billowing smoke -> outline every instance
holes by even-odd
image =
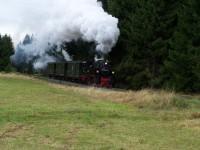
[[[94,42],[96,45],[96,51],[106,54],[110,52],[112,48],[116,43],[118,39],[120,32],[118,28],[118,19],[110,15],[103,10],[101,3],[96,0],[29,0],[31,1],[23,0],[15,0],[19,2],[17,6],[19,10],[17,11],[19,16],[17,23],[17,33],[23,33],[23,34],[15,34],[15,38],[19,43],[19,41],[16,37],[16,35],[20,37],[26,33],[33,34],[33,37],[29,37],[30,42],[26,43],[22,42],[16,46],[16,50],[14,55],[12,56],[12,60],[15,64],[19,64],[24,61],[33,63],[35,69],[39,69],[45,67],[48,62],[57,61],[55,55],[50,55],[52,49],[62,54],[64,59],[70,60],[70,56],[66,52],[62,50],[61,43],[75,41],[80,39],[86,42]]]

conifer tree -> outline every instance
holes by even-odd
[[[1,36],[0,34],[0,71],[9,71],[11,68],[10,57],[13,53],[13,46],[11,37],[7,36],[9,35]]]
[[[120,21],[121,35],[119,42],[117,46],[111,54],[111,58],[117,63],[118,63],[119,77],[127,82],[131,87],[136,89],[144,87],[161,87],[163,80],[162,74],[164,62],[168,56],[168,43],[174,32],[177,25],[177,9],[180,5],[180,1],[164,0],[159,1],[155,0],[144,0],[136,1],[125,0],[123,1],[113,1],[110,5],[111,12],[118,17]],[[123,60],[120,62],[115,61],[116,60]],[[118,59],[119,56],[123,58]],[[122,55],[117,55],[121,53]]]
[[[199,2],[196,0],[193,0],[189,1],[185,1],[185,2],[182,6],[181,10],[179,14],[179,23],[176,31],[173,37],[170,42],[170,46],[169,57],[165,64],[166,73],[168,76],[168,81],[166,81],[166,86],[170,88],[173,88],[180,91],[195,92],[199,91],[200,89],[200,61],[199,63],[200,57],[200,23]]]

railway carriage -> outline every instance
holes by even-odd
[[[91,85],[101,87],[105,87],[109,88],[113,87],[114,81],[114,73],[111,69],[111,68],[108,62],[102,61],[91,62],[81,61],[68,61],[70,62],[62,63],[49,63],[47,69],[47,74],[49,77],[63,80],[76,82]]]

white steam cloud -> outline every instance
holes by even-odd
[[[28,33],[34,35],[33,41],[29,44],[21,46],[19,45],[17,46],[21,48],[17,49],[16,47],[16,52],[13,57],[13,61],[17,62],[21,58],[20,53],[17,53],[19,49],[24,49],[23,55],[27,57],[26,61],[30,60],[34,57],[38,57],[34,63],[34,67],[38,69],[44,67],[47,63],[51,61],[55,61],[54,58],[50,57],[47,53],[49,45],[59,45],[64,42],[68,42],[80,39],[84,41],[96,43],[96,51],[98,51],[105,54],[111,51],[112,47],[116,44],[120,32],[118,28],[118,19],[110,15],[104,11],[101,4],[96,0],[15,0],[11,0],[3,1],[5,0],[0,0],[1,3],[0,8],[0,22],[3,24],[0,24],[0,33],[4,32],[8,33],[12,35],[16,43],[18,43],[20,39]],[[66,52],[62,52],[66,59],[70,59]]]

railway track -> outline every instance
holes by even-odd
[[[52,83],[61,85],[74,87],[87,88],[94,88],[98,90],[102,90],[106,92],[113,92],[111,91],[118,92],[127,92],[127,90],[126,89],[114,88],[105,88],[94,86],[82,84],[68,81],[61,80],[55,79],[50,78],[42,76],[43,75],[35,75],[31,76],[33,77],[40,80],[46,81]],[[198,99],[200,98],[199,95],[191,94],[177,93],[177,96],[182,99],[186,100],[190,100],[195,98]]]
[[[102,90],[109,91],[113,91],[124,92],[128,90],[117,88],[108,88],[98,87],[94,85],[89,85],[73,82],[67,81],[55,79],[42,76],[38,75],[34,75],[35,78],[46,81],[51,83],[58,84],[66,86],[76,87],[85,88],[91,88],[91,87]]]

